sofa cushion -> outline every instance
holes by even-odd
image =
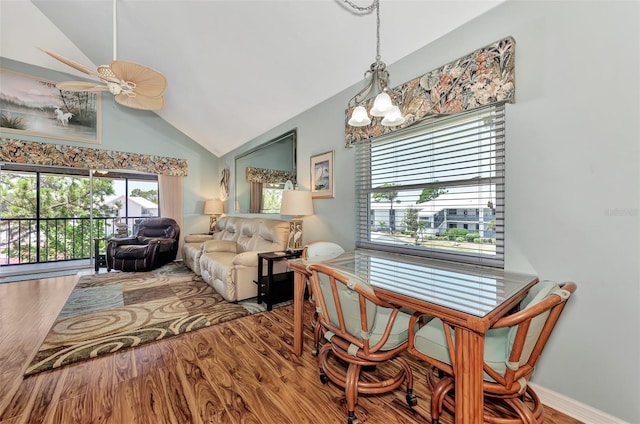
[[[239,238],[240,234],[240,226],[243,220],[249,219],[247,218],[243,218],[226,216],[219,219],[216,223],[214,235],[213,238],[216,240],[228,240],[235,241]]]
[[[213,235],[207,234],[190,234],[184,237],[184,242],[185,244],[190,243],[201,243],[208,240],[212,240],[213,239]]]
[[[288,225],[283,226],[283,221],[277,220],[265,219],[260,222],[247,223],[243,228],[243,233],[238,243],[241,247],[241,251],[248,251],[265,252],[282,250],[286,249],[289,230]]]
[[[204,253],[217,252],[227,252],[236,254],[238,251],[238,247],[236,242],[229,240],[209,240],[204,243],[202,248]]]

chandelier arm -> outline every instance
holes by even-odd
[[[376,72],[378,88],[380,92],[385,91],[393,91],[388,88],[389,80],[389,74],[384,63],[380,61],[381,66],[376,69]]]
[[[371,81],[353,97],[351,99],[348,104],[350,108],[351,107],[356,106],[363,102],[372,91],[373,89],[373,82]]]

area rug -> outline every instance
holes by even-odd
[[[198,276],[181,263],[171,263],[153,271],[147,272],[114,272],[103,274],[82,276],[76,285],[48,334],[26,370],[26,376],[158,340],[239,318],[265,309],[258,306],[250,309],[225,300]]]

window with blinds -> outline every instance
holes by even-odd
[[[358,144],[356,148],[357,247],[375,249],[499,267],[503,267],[504,249],[504,169],[505,165],[504,144],[504,105],[494,105],[476,110],[443,117]]]

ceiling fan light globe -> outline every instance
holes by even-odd
[[[386,126],[396,126],[402,124],[405,120],[398,106],[392,106],[385,116],[381,121],[381,125]]]
[[[351,126],[359,127],[369,125],[371,122],[371,120],[367,114],[366,109],[362,106],[357,106],[353,111],[351,117],[348,122]]]
[[[380,92],[376,97],[374,101],[374,105],[369,112],[372,116],[381,117],[385,116],[393,106],[392,101],[389,95],[385,92]]]

